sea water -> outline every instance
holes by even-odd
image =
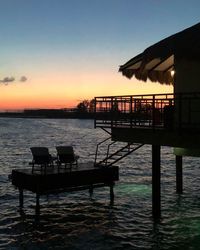
[[[52,155],[56,154],[55,147],[59,145],[72,145],[80,157],[79,162],[94,162],[96,144],[109,136],[102,129],[94,129],[93,120],[45,119],[0,118],[0,249],[66,249],[79,250],[146,249],[200,249],[200,162],[198,158],[183,158],[183,175],[184,192],[181,196],[175,193],[175,159],[172,148],[162,146],[161,155],[161,190],[162,216],[160,221],[155,222],[152,217],[151,188],[151,145],[145,145],[118,163],[119,169],[119,180],[114,187],[115,197],[114,204],[110,205],[109,194],[109,188],[105,187],[94,190],[94,195],[91,199],[87,190],[70,193],[63,193],[56,195],[41,196],[41,213],[39,219],[35,217],[35,195],[28,191],[24,191],[24,212],[19,212],[18,190],[12,185],[8,177],[13,169],[28,168],[32,158],[30,150],[31,146],[44,146],[48,147]]]

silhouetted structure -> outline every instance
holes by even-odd
[[[142,53],[136,56],[120,67],[119,71],[128,78],[134,76],[138,79],[144,81],[149,80],[163,84],[173,84],[175,93],[154,95],[107,96],[95,98],[96,112],[103,112],[108,114],[107,119],[102,119],[97,116],[95,120],[95,127],[100,127],[109,133],[113,142],[111,143],[116,143],[117,141],[126,142],[128,146],[148,144],[152,145],[152,213],[155,218],[160,217],[161,211],[160,186],[160,150],[161,146],[168,146],[175,147],[176,161],[176,170],[177,190],[178,194],[182,192],[182,155],[194,155],[194,150],[196,156],[200,155],[197,150],[200,148],[200,87],[199,82],[200,60],[200,23],[169,37],[149,47]],[[118,112],[114,111],[117,104]],[[110,128],[111,132],[107,129]]]
[[[94,188],[106,186],[110,187],[110,199],[112,203],[114,199],[114,195],[113,188],[114,184],[118,179],[118,167],[114,166],[110,168],[100,168],[94,167],[94,163],[80,163],[78,168],[70,168],[72,169],[65,168],[61,168],[58,166],[47,167],[45,170],[41,170],[32,172],[31,168],[12,170],[12,184],[19,189],[19,200],[20,208],[23,208],[24,198],[23,194],[24,190],[29,190],[36,194],[36,214],[38,214],[40,209],[39,200],[41,195],[63,192],[69,192],[83,190],[88,189],[91,195]]]

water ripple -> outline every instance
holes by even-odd
[[[120,164],[120,180],[115,187],[115,201],[113,205],[110,204],[108,188],[96,189],[91,200],[87,191],[82,191],[70,194],[66,193],[41,197],[41,215],[39,219],[35,214],[35,196],[30,192],[24,192],[25,206],[24,210],[20,211],[18,205],[18,192],[11,184],[8,177],[13,168],[23,168],[27,166],[31,159],[30,147],[39,145],[48,146],[51,153],[55,154],[55,146],[67,144],[74,146],[76,153],[81,156],[80,161],[94,161],[95,144],[108,136],[102,131],[93,129],[93,121],[88,120],[18,119],[0,119],[1,137],[0,144],[1,148],[0,161],[0,249],[50,249],[97,250],[124,249],[128,250],[141,249],[171,249],[199,249],[200,241],[200,194],[199,190],[200,172],[199,158],[184,158],[184,194],[179,196],[175,192],[175,158],[170,147],[162,147],[161,156],[162,166],[161,170],[162,182],[162,219],[157,223],[153,222],[151,211],[151,146],[142,147],[132,155],[123,160]]]

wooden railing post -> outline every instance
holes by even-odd
[[[113,112],[114,114],[113,109],[113,97],[111,97],[111,129],[113,126],[113,117],[114,115]]]
[[[155,95],[153,95],[152,106],[152,126],[154,130],[155,128]]]
[[[129,113],[130,117],[130,128],[132,128],[133,124],[133,120],[132,122],[133,116],[133,109],[132,104],[133,106],[133,99],[131,95],[130,100],[130,115]]]

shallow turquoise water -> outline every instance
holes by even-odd
[[[93,121],[87,120],[8,119],[0,118],[0,125],[1,136],[0,145],[0,249],[93,249],[97,250],[120,249],[200,249],[200,166],[199,158],[184,158],[184,193],[180,196],[175,193],[175,159],[171,149],[167,147],[162,147],[162,217],[160,222],[155,223],[151,216],[151,147],[146,145],[120,163],[120,181],[115,184],[115,205],[110,205],[108,187],[95,190],[91,200],[88,191],[45,196],[41,197],[41,215],[38,221],[34,214],[35,196],[30,192],[25,192],[25,207],[23,213],[19,214],[18,203],[18,192],[11,184],[8,177],[13,168],[21,168],[28,167],[28,163],[31,159],[30,146],[48,146],[51,153],[55,155],[55,146],[67,144],[74,146],[76,153],[80,155],[80,162],[94,161],[95,144],[108,136],[104,132],[93,128]]]

